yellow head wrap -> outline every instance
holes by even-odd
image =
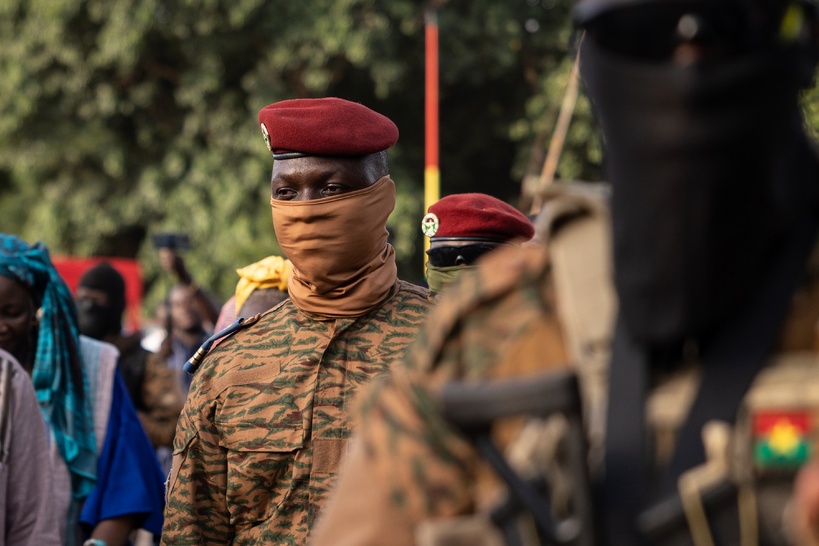
[[[270,256],[257,262],[236,270],[240,277],[235,293],[236,297],[235,308],[240,309],[254,290],[260,288],[276,288],[286,292],[292,267],[291,262],[279,256]]]

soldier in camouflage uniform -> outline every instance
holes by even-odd
[[[547,370],[566,370],[573,351],[561,323],[550,254],[542,244],[529,247],[498,249],[486,256],[476,269],[463,274],[443,294],[408,353],[406,365],[395,369],[388,378],[378,381],[358,399],[356,417],[359,425],[343,474],[311,542],[313,546],[448,544],[448,540],[422,539],[429,526],[488,508],[504,491],[488,465],[477,454],[473,445],[442,416],[436,399],[442,388],[453,380],[475,381],[528,376]],[[454,544],[499,545],[497,531],[485,525],[460,536]],[[523,428],[519,419],[497,423],[493,434],[506,446]],[[608,305],[601,304],[600,314],[609,314]]]
[[[288,286],[290,299],[244,323],[246,327],[211,350],[196,373],[175,437],[173,467],[168,483],[166,522],[162,537],[163,544],[304,544],[335,476],[353,428],[348,416],[351,400],[361,386],[400,362],[429,305],[427,291],[397,279],[393,248],[387,242],[386,221],[395,204],[395,187],[387,172],[386,150],[396,142],[399,131],[389,119],[359,104],[335,98],[287,100],[267,106],[259,114],[262,133],[273,155],[272,196],[273,220],[278,242],[293,267]]]
[[[785,544],[789,537],[782,510],[795,472],[817,438],[817,322],[819,318],[819,254],[817,245],[819,166],[812,143],[803,131],[798,105],[799,91],[811,83],[817,58],[815,5],[801,2],[676,2],[583,0],[575,13],[586,32],[581,48],[581,71],[601,121],[611,182],[614,274],[618,308],[612,336],[603,462],[596,470],[602,510],[595,526],[600,544]],[[454,544],[428,534],[431,523],[477,512],[487,514],[496,497],[472,442],[443,417],[439,398],[448,382],[492,381],[562,366],[564,358],[583,362],[582,352],[566,351],[569,326],[558,284],[557,254],[552,249],[493,256],[451,292],[433,312],[419,344],[410,350],[409,365],[363,395],[358,416],[362,424],[346,470],[315,534],[313,545],[380,544],[390,535],[390,544]],[[506,424],[497,423],[494,437],[501,446],[509,446]],[[500,544],[489,528],[479,535],[482,544]]]

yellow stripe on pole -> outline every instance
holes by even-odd
[[[430,165],[425,168],[424,175],[425,187],[424,196],[424,215],[428,211],[430,206],[437,202],[440,198],[440,175],[438,167]],[[424,237],[424,251],[429,250],[429,238]]]

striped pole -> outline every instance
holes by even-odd
[[[425,132],[424,215],[430,206],[439,200],[440,196],[438,103],[438,30],[437,13],[435,9],[428,6],[425,10]],[[424,250],[429,250],[429,239],[424,236]]]

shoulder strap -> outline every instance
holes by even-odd
[[[205,341],[196,352],[183,366],[184,371],[191,375],[195,373],[204,358],[210,350],[214,343],[234,334],[240,330],[257,322],[261,318],[262,314],[260,313],[247,319],[240,317],[233,323],[224,329],[214,334]]]
[[[596,467],[602,456],[602,445],[605,426],[605,406],[607,375],[616,302],[612,270],[610,225],[607,187],[602,184],[572,182],[551,185],[544,206],[537,220],[539,232],[549,247],[561,326],[581,383],[590,444],[592,465]]]

